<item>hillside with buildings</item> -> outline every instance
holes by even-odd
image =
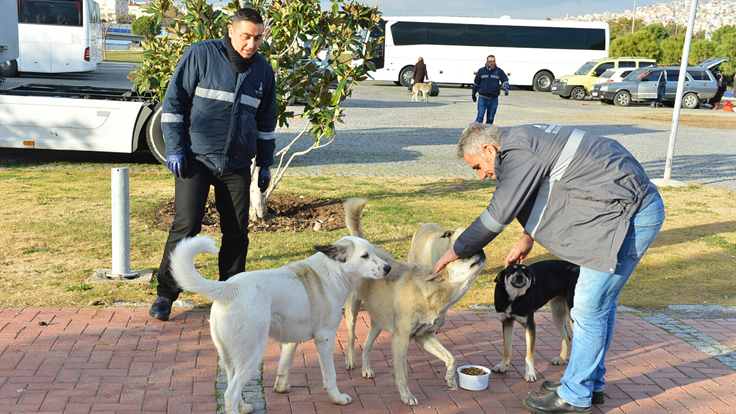
[[[622,13],[613,13],[609,12],[581,15],[574,17],[569,15],[564,19],[554,19],[557,20],[567,20],[593,22],[598,21],[608,21],[622,18],[631,19],[642,19],[645,25],[660,23],[666,25],[675,23],[682,26],[687,26],[689,17],[690,1],[684,0],[667,3],[659,3],[647,6],[636,7],[635,11],[627,10]],[[713,32],[724,25],[736,25],[736,1],[725,1],[713,0],[708,2],[698,2],[694,32],[705,31],[708,40]]]

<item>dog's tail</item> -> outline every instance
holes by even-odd
[[[219,251],[212,239],[206,236],[201,237],[185,238],[179,243],[171,254],[170,259],[171,264],[170,268],[172,275],[181,289],[201,294],[213,301],[226,302],[230,302],[234,295],[233,289],[228,287],[225,283],[206,279],[197,271],[194,265],[194,259],[197,254],[205,252],[214,255]]]
[[[366,239],[362,228],[361,217],[362,212],[367,202],[365,198],[349,198],[344,204],[346,225],[351,236],[358,237],[364,239]]]

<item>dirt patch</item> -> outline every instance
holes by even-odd
[[[692,110],[692,114],[690,110],[683,110],[680,116],[679,125],[684,125],[697,128],[716,129],[736,129],[736,117],[732,113],[720,111],[696,110]],[[656,109],[640,106],[641,107],[623,108],[615,108],[621,110],[625,113],[625,117],[621,117],[627,124],[638,123],[642,123],[646,124],[655,122],[660,123],[671,124],[672,120],[672,110]],[[588,121],[595,120],[610,120],[613,114],[604,112],[586,113],[575,112],[569,115],[575,119]],[[650,110],[653,113],[645,113]]]
[[[259,222],[251,222],[248,229],[251,233],[274,232],[284,232],[293,233],[305,231],[312,231],[317,220],[322,220],[323,230],[328,231],[334,230],[345,226],[345,216],[342,200],[295,196],[287,194],[272,194],[269,198],[266,205],[266,219]],[[220,233],[220,218],[215,203],[214,195],[210,194],[205,207],[205,214],[202,224],[202,233]],[[174,216],[174,201],[173,198],[155,211],[156,219],[155,225],[166,232],[170,229]]]

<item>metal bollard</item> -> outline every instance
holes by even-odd
[[[136,277],[138,272],[130,272],[130,230],[129,226],[130,220],[129,187],[129,168],[125,167],[111,168],[111,182],[112,236],[112,272],[106,274],[107,277],[120,279]]]

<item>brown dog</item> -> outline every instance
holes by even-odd
[[[391,334],[392,351],[396,381],[403,403],[416,406],[418,402],[408,388],[406,355],[411,339],[417,341],[424,349],[444,362],[447,368],[445,380],[449,388],[456,390],[455,372],[456,368],[455,358],[436,338],[436,332],[444,323],[449,309],[463,297],[485,265],[486,259],[484,252],[480,251],[467,259],[459,259],[449,264],[437,275],[432,274],[433,266],[398,262],[382,249],[375,247],[376,254],[390,264],[392,270],[385,280],[361,281],[345,303],[345,317],[348,330],[348,344],[346,356],[346,368],[352,370],[355,366],[355,356],[354,347],[356,318],[362,300],[371,318],[371,327],[364,344],[362,358],[362,375],[366,378],[375,378],[370,366],[369,355],[374,341],[383,329]],[[360,221],[361,213],[366,203],[365,199],[353,198],[345,202],[346,223],[351,235],[365,239]]]

